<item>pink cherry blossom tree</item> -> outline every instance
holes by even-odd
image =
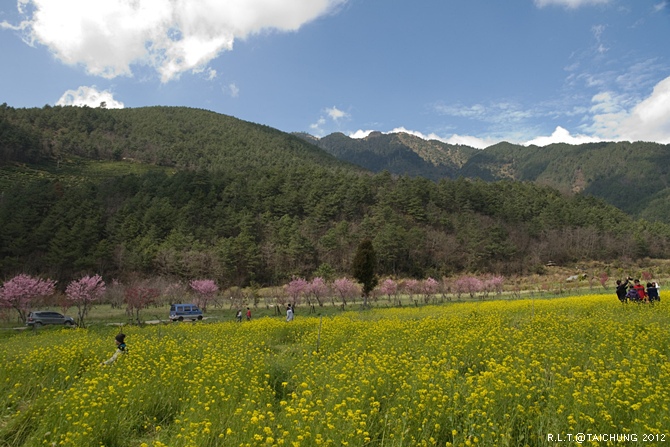
[[[0,289],[0,306],[15,309],[18,313],[21,321],[25,321],[27,312],[30,310],[35,300],[39,298],[53,295],[56,282],[48,279],[46,280],[32,277],[24,274],[20,274],[5,282]]]
[[[398,289],[399,289],[397,282],[390,278],[388,278],[383,281],[379,287],[379,291],[383,294],[387,296],[389,302],[397,300]]]
[[[484,286],[482,281],[475,277],[469,276],[465,276],[456,280],[454,284],[454,288],[457,295],[460,300],[461,295],[465,293],[469,294],[471,298],[474,298],[476,294],[482,291]]]
[[[100,275],[82,277],[81,279],[72,281],[67,287],[65,292],[67,297],[78,308],[78,320],[77,322],[80,327],[84,327],[84,320],[92,306],[94,301],[100,298],[105,292],[106,286]]]
[[[496,293],[494,294],[499,295],[503,292],[504,276],[493,276],[488,278],[483,281],[483,287],[487,294],[490,293]]]
[[[420,293],[421,289],[421,282],[415,279],[409,279],[407,280],[406,280],[403,287],[405,291],[409,296],[409,300],[412,301],[415,294]]]
[[[315,298],[320,307],[324,305],[322,299],[329,293],[329,288],[325,280],[321,277],[316,277],[309,283],[306,289],[306,292]]]
[[[423,294],[424,302],[429,303],[431,297],[437,293],[439,289],[439,284],[434,278],[430,277],[425,280],[421,282],[420,287]]]
[[[191,288],[196,294],[197,298],[195,303],[200,307],[203,312],[206,312],[207,306],[214,298],[218,292],[219,288],[213,280],[209,279],[203,279],[199,280],[192,280],[189,284]]]
[[[299,304],[301,296],[305,294],[308,289],[308,282],[303,278],[294,276],[292,280],[285,286],[286,293],[290,298],[291,303],[294,305]]]
[[[360,295],[360,290],[356,282],[348,278],[344,277],[345,278],[339,278],[334,281],[333,282],[332,288],[340,298],[342,302],[342,307],[346,306],[348,299],[353,298]],[[332,304],[335,305],[334,299]]]

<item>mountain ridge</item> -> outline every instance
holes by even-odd
[[[388,171],[397,175],[421,176],[434,180],[460,177],[490,181],[506,180],[525,181],[553,187],[566,194],[581,193],[601,198],[630,214],[650,220],[670,221],[670,145],[645,142],[604,142],[575,145],[557,143],[541,147],[533,145],[525,146],[503,141],[481,150],[462,145],[452,145],[434,140],[427,140],[402,132],[385,134],[374,132],[363,139],[355,139],[341,133],[331,134],[321,138],[312,137],[312,142],[338,158],[360,165],[374,172]]]

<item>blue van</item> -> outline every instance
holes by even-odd
[[[186,319],[191,319],[192,321],[199,320],[203,319],[202,312],[197,305],[193,304],[172,304],[170,308],[170,313],[169,318],[173,321],[182,321]]]

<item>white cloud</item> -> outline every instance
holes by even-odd
[[[208,81],[214,80],[217,76],[217,72],[215,69],[211,69],[211,68],[206,71],[207,74],[206,77]]]
[[[611,0],[535,0],[536,5],[541,8],[550,5],[554,5],[563,6],[570,9],[574,9],[583,6],[587,5],[602,4],[606,4],[611,2]]]
[[[620,124],[627,115],[625,104],[627,100],[626,96],[617,95],[612,92],[607,91],[595,95],[592,99],[592,106],[590,110],[593,123],[585,128],[592,134],[601,136],[603,138],[613,140],[618,139],[619,133],[618,129]]]
[[[616,85],[625,91],[633,92],[642,89],[652,88],[654,84],[658,81],[656,77],[658,73],[662,73],[669,68],[656,58],[651,58],[635,63],[629,66],[626,71],[615,78]]]
[[[99,91],[94,87],[81,86],[76,90],[69,90],[65,92],[57,102],[56,105],[67,106],[86,106],[94,108],[99,107],[104,102],[106,108],[124,108],[124,104],[121,102],[114,99],[112,94],[109,90]]]
[[[605,91],[593,96],[592,105],[589,111],[591,123],[581,128],[589,134],[571,135],[569,131],[562,127],[558,126],[551,136],[539,136],[523,144],[542,146],[560,142],[572,144],[577,144],[600,141],[652,141],[664,144],[670,143],[670,76],[655,85],[650,96],[640,101],[627,94],[617,94],[611,91]]]
[[[345,112],[340,110],[335,107],[333,107],[325,110],[327,114],[332,120],[337,121],[343,118],[348,118],[349,116],[350,115]]]
[[[83,65],[89,74],[109,78],[132,75],[132,64],[148,65],[157,70],[164,83],[188,71],[200,71],[221,52],[232,49],[234,41],[267,30],[292,31],[299,29],[302,25],[332,11],[347,0],[123,0],[92,1],[88,0],[17,0],[18,8],[24,19],[19,25],[3,23],[3,27],[23,30],[26,43],[46,45],[60,61],[72,65]]]
[[[591,29],[592,32],[597,41],[600,42],[602,35],[607,27],[604,25],[593,25]]]
[[[645,141],[653,141],[665,144],[670,143],[670,77],[667,77],[655,86],[650,96],[639,103],[627,114],[616,127],[612,127],[611,130],[618,133],[618,137],[625,140],[634,141],[640,140]]]
[[[572,136],[569,131],[558,125],[551,136],[540,136],[524,143],[527,147],[528,145],[545,146],[556,143],[565,143],[577,145],[584,143],[596,142],[601,141],[600,138],[583,135]]]
[[[443,141],[450,144],[456,144],[465,145],[479,149],[483,149],[499,142],[501,140],[494,139],[474,137],[474,136],[461,135],[453,134],[452,136]]]
[[[595,25],[591,29],[597,43],[596,52],[600,54],[606,53],[609,49],[602,42],[602,36],[607,26],[601,25]]]
[[[350,134],[349,135],[350,138],[359,139],[366,138],[371,133],[375,131],[371,130],[364,130],[360,129]]]
[[[322,127],[326,124],[326,119],[323,117],[319,117],[319,118],[316,123],[311,124],[310,127],[314,133],[317,137],[324,136],[325,132]]]
[[[228,85],[223,87],[223,90],[225,94],[229,95],[234,98],[237,98],[239,95],[239,89],[236,85],[235,83],[232,83]]]
[[[310,125],[311,130],[315,136],[319,137],[325,135],[326,131],[325,127],[327,124],[329,119],[339,127],[341,120],[348,119],[352,116],[350,114],[341,110],[334,106],[332,107],[323,109],[322,111],[323,115],[320,116],[316,122]]]
[[[603,139],[621,141],[653,141],[665,144],[670,143],[670,76],[655,85],[650,95],[642,100],[637,100],[629,95],[621,94],[616,94],[610,91],[602,92],[592,97],[592,106],[590,110],[592,123],[583,129]]]
[[[663,10],[668,6],[668,2],[666,1],[662,1],[662,2],[655,4],[653,8],[654,10],[654,12],[659,12]]]

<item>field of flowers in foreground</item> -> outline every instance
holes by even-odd
[[[188,324],[124,329],[130,353],[106,368],[99,363],[113,352],[114,331],[61,330],[22,334],[0,341],[0,446],[275,446],[282,446],[551,445],[546,435],[575,433],[640,434],[664,434],[670,444],[670,362],[670,316],[667,306],[621,306],[615,297],[591,296],[549,300],[458,303],[443,306],[370,311],[323,319],[319,351],[316,346],[320,320],[299,315],[293,323],[267,318],[246,323]]]

